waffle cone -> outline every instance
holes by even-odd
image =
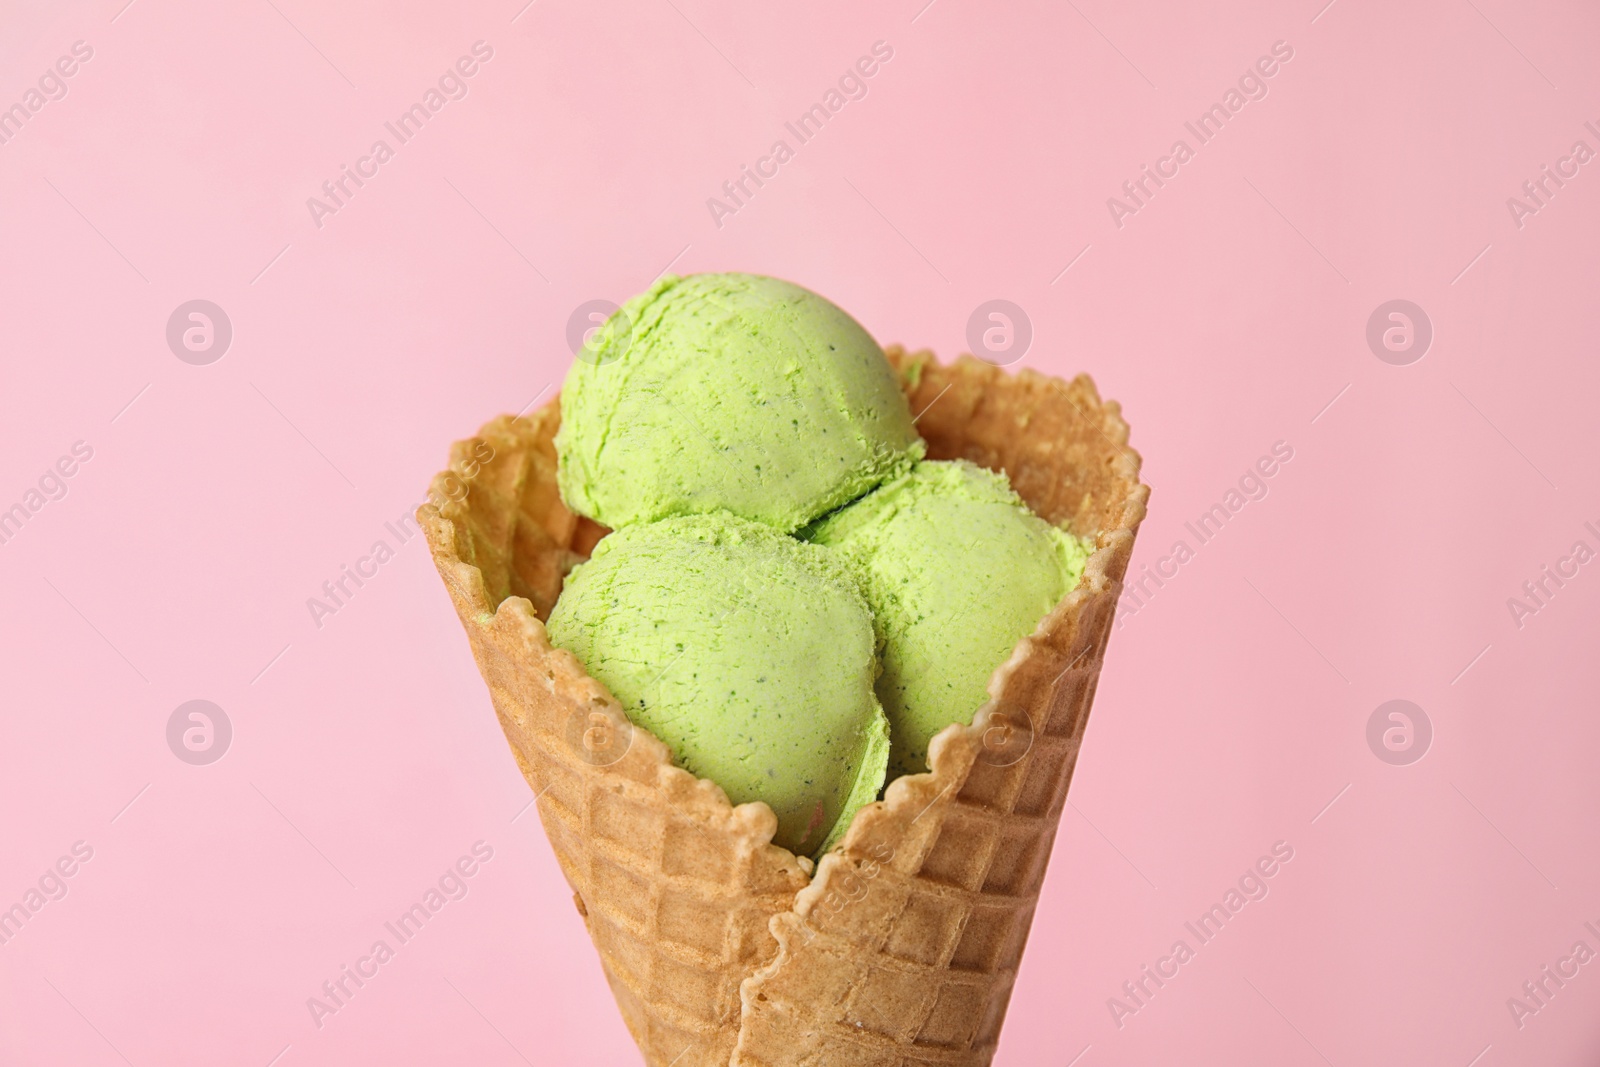
[[[525,418],[499,417],[455,449],[418,515],[504,729],[628,1027],[651,1067],[885,1067],[987,1064],[993,1056],[1085,726],[1125,571],[1148,495],[1117,404],[1101,401],[1086,375],[1069,383],[1025,371],[1013,376],[965,356],[952,366],[890,348],[932,459],[964,458],[1006,474],[1035,512],[1097,542],[1081,581],[996,670],[973,724],[947,727],[930,745],[930,773],[902,777],[855,817],[843,841],[816,866],[771,843],[777,820],[764,803],[732,806],[721,788],[673,766],[666,745],[628,722],[618,702],[568,652],[551,647],[544,626],[566,574],[606,531],[566,510],[555,487],[558,401]]]

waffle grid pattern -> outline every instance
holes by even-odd
[[[1090,684],[1082,684],[1083,702],[1058,711],[1023,761],[1008,769],[976,762],[954,798],[945,804],[937,831],[913,875],[889,868],[873,875],[865,863],[826,863],[819,875],[820,901],[799,919],[781,915],[779,939],[788,954],[770,976],[746,984],[750,997],[737,1064],[747,1067],[801,1063],[893,1065],[984,1063],[992,1056],[1048,861],[1080,737]],[[935,779],[958,778],[948,750],[970,740],[957,734],[936,758]],[[810,1059],[795,1059],[787,1034],[798,1028],[813,1035]],[[806,957],[818,953],[855,962],[851,968],[821,968]],[[797,1026],[808,1014],[829,1020],[821,1027]],[[849,901],[843,908],[826,905],[831,891]],[[1041,810],[1025,811],[1027,798],[1044,798]],[[1092,675],[1097,663],[1078,667],[1080,675]],[[824,972],[832,981],[820,985],[812,979]],[[775,1001],[783,1013],[773,1019]]]

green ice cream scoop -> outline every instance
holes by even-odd
[[[778,816],[776,843],[800,854],[821,852],[843,833],[855,811],[875,798],[884,781],[889,749],[888,725],[873,690],[875,640],[868,608],[854,578],[836,553],[722,512],[627,526],[600,540],[591,558],[571,572],[547,625],[552,643],[573,653],[617,698],[632,721],[650,730],[671,748],[680,767],[719,784],[734,803],[765,801]]]
[[[907,403],[877,342],[842,309],[806,289],[774,278],[735,273],[666,277],[622,307],[574,361],[561,393],[562,421],[557,437],[560,492],[569,506],[609,527],[722,509],[788,532],[872,489],[922,449]]]
[[[926,771],[929,740],[951,722],[968,723],[986,700],[989,678],[1015,647],[1078,581],[1092,546],[1035,516],[1003,477],[964,461],[925,461],[803,533],[816,543],[833,547],[846,558],[862,580],[882,645],[882,672],[875,687],[891,724],[893,745],[889,778]]]

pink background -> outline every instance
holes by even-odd
[[[1021,366],[1093,377],[1125,406],[1154,496],[1134,565],[1153,564],[1279,440],[1294,458],[1124,624],[1114,641],[997,1063],[1089,1067],[1167,1063],[1580,1065],[1600,1058],[1600,961],[1588,964],[1519,1028],[1506,1002],[1600,923],[1596,694],[1600,567],[1587,565],[1519,628],[1506,603],[1600,521],[1596,422],[1600,168],[1589,164],[1519,229],[1505,202],[1600,122],[1600,12],[1580,2],[1480,0],[1019,4],[714,4],[705,0],[365,3],[30,2],[8,4],[0,34],[0,104],[16,101],[79,39],[94,55],[0,151],[1,509],[19,501],[77,440],[94,454],[0,551],[4,744],[0,748],[0,907],[17,901],[79,840],[94,854],[0,951],[0,1061],[23,1064],[631,1063],[634,1053],[549,849],[421,538],[399,545],[383,524],[412,510],[452,441],[560,383],[568,315],[587,299],[623,300],[665,270],[754,270],[800,281],[845,305],[880,339],[957,353],[973,308],[996,297],[1022,305],[1036,334]],[[319,1030],[305,1003],[479,839],[495,851],[454,901]],[[705,204],[880,39],[894,50],[868,87],[720,228]],[[495,51],[455,99],[319,229],[305,205],[479,39]],[[1279,840],[1295,855],[1227,928],[1119,1028],[1107,1003]],[[1136,214],[1115,225],[1106,204],[1248,68],[1281,39],[1294,58]],[[1408,367],[1380,362],[1363,336],[1372,310],[1396,297],[1417,302],[1433,322],[1432,348]],[[216,301],[233,322],[232,347],[210,366],[180,362],[163,337],[171,311],[192,298]],[[1422,761],[1392,767],[1367,747],[1368,716],[1395,697],[1423,707],[1435,733]],[[167,747],[167,718],[191,698],[221,705],[235,734],[220,762],[191,767]],[[381,537],[397,554],[319,629],[305,602]]]

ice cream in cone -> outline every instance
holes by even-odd
[[[887,354],[931,460],[961,459],[1003,474],[1036,516],[1091,543],[1077,583],[991,673],[986,701],[971,720],[946,726],[928,745],[928,772],[903,774],[849,820],[841,841],[815,862],[772,843],[779,820],[762,801],[732,804],[721,786],[675,765],[671,749],[629,715],[572,653],[553,646],[545,627],[568,575],[608,531],[566,507],[558,483],[559,400],[523,418],[500,417],[457,446],[418,514],[507,736],[629,1029],[652,1066],[986,1064],[994,1053],[1110,633],[1118,593],[1148,494],[1116,403],[1102,402],[1086,376],[1068,383],[1029,372],[1011,375],[967,357],[950,366],[892,348]],[[799,506],[783,520],[795,526],[840,503],[837,485],[818,484],[822,507]],[[866,446],[853,472],[890,469],[883,452]]]

